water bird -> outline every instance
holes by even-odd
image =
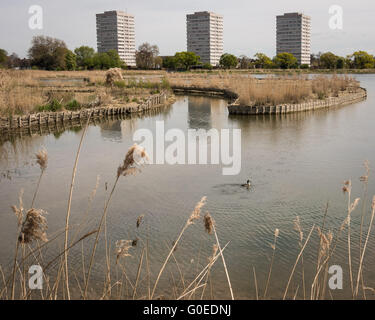
[[[243,187],[250,188],[251,187],[251,183],[250,180],[247,180],[246,184],[242,184],[241,186]]]

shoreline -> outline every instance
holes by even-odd
[[[361,87],[354,92],[346,91],[342,92],[336,97],[330,97],[320,100],[315,99],[300,103],[294,104],[281,104],[274,106],[254,106],[242,105],[237,102],[237,99],[235,102],[228,105],[228,110],[230,115],[244,115],[275,114],[282,114],[299,112],[303,112],[307,111],[346,105],[352,104],[361,101],[365,100],[367,97],[367,90]]]
[[[25,115],[9,117],[0,117],[0,134],[11,131],[27,129],[38,126],[40,127],[53,125],[57,126],[62,123],[69,121],[70,122],[80,122],[90,117],[90,119],[119,115],[123,115],[146,112],[146,111],[155,110],[169,103],[173,96],[167,92],[163,92],[159,94],[150,96],[146,102],[138,104],[137,106],[109,106],[86,108],[76,111],[43,112]]]

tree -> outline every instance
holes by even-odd
[[[6,67],[7,62],[8,58],[8,53],[4,49],[0,49],[0,67]]]
[[[298,67],[298,61],[296,57],[294,57],[294,55],[290,53],[284,52],[285,53],[280,53],[275,57],[273,61],[276,67],[283,69],[287,69],[296,68]]]
[[[19,66],[22,69],[30,69],[31,67],[31,60],[26,58],[22,58],[24,59],[20,59]]]
[[[339,57],[332,53],[332,52],[328,52],[323,54],[320,56],[320,67],[326,69],[335,69],[337,66],[337,61]]]
[[[41,36],[35,36],[32,41],[32,45],[28,53],[31,60],[31,64],[41,69],[52,70],[65,70],[65,55],[68,50],[66,45],[64,41],[49,37]]]
[[[96,69],[109,69],[110,67],[110,60],[109,56],[105,53],[96,53],[94,57],[93,58],[93,68]]]
[[[154,67],[158,69],[161,69],[163,64],[163,59],[159,56],[157,56],[154,60]]]
[[[136,53],[136,63],[138,68],[145,69],[152,69],[156,67],[157,58],[159,54],[159,49],[157,45],[151,45],[147,42],[140,45]]]
[[[346,62],[345,58],[341,57],[337,57],[336,66],[337,69],[341,69],[345,68],[346,64]]]
[[[65,65],[67,70],[76,70],[77,65],[76,60],[76,56],[72,51],[68,50],[65,55]]]
[[[352,61],[353,59],[353,64],[354,68],[364,69],[373,68],[375,63],[374,58],[373,56],[364,51],[357,51],[356,53],[355,51],[351,57]]]
[[[239,60],[239,68],[242,69],[249,69],[252,65],[251,59],[244,55],[241,55],[238,60]]]
[[[15,68],[21,68],[21,63],[22,61],[16,53],[12,53],[9,57],[8,55],[7,63],[7,67],[12,69]]]
[[[255,59],[255,64],[256,68],[271,68],[273,67],[273,63],[271,59],[266,55],[262,53],[257,53],[253,56],[257,59]]]
[[[315,54],[311,54],[310,59],[311,63],[310,61],[310,66],[313,70],[314,69],[320,68],[320,58],[322,54],[320,51],[319,53]]]
[[[174,56],[166,56],[168,57],[164,57],[162,61],[162,67],[171,70],[175,70],[176,68],[176,60]]]
[[[226,69],[228,69],[236,67],[238,64],[238,58],[231,54],[226,53],[221,56],[219,64]]]
[[[125,62],[122,61],[119,56],[117,51],[113,49],[106,52],[110,60],[109,64],[109,68],[125,68],[126,66]]]
[[[213,68],[213,66],[209,63],[203,63],[202,65],[202,69],[208,70],[212,70]]]
[[[200,59],[201,58],[194,53],[192,52],[177,52],[174,57],[175,63],[175,67],[178,69],[182,68],[180,69],[188,70],[193,66],[197,65]]]
[[[93,59],[95,55],[95,51],[93,48],[86,46],[82,46],[80,47],[75,49],[74,52],[76,56],[77,67],[83,69],[92,69],[93,67]]]
[[[100,53],[96,53],[92,59],[93,63],[92,64],[94,69],[100,69],[121,68],[126,68],[126,64],[122,61],[121,60],[116,50],[109,50],[108,52]]]
[[[69,51],[67,48],[61,47],[57,47],[53,56],[54,63],[52,67],[53,70],[62,71],[62,70],[66,70],[66,60],[65,58]]]

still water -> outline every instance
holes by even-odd
[[[275,228],[280,229],[269,291],[270,298],[281,297],[299,250],[298,235],[293,228],[293,220],[299,215],[306,238],[313,224],[321,225],[327,203],[329,203],[326,228],[337,229],[346,217],[347,196],[342,193],[343,180],[353,179],[353,198],[363,198],[363,185],[358,178],[364,174],[363,161],[368,160],[375,165],[375,75],[360,75],[355,76],[368,91],[368,100],[353,105],[326,110],[279,116],[228,116],[226,101],[203,97],[178,97],[175,103],[154,115],[118,120],[106,120],[89,127],[80,156],[72,207],[72,225],[86,221],[81,233],[94,229],[102,213],[104,202],[115,179],[116,171],[132,141],[132,135],[137,129],[146,128],[155,131],[155,120],[164,120],[166,131],[170,128],[188,129],[237,128],[242,129],[242,169],[238,176],[223,176],[221,165],[148,165],[138,176],[121,178],[110,207],[107,223],[107,233],[112,249],[116,240],[139,238],[143,244],[148,239],[150,267],[155,277],[170,247],[193,208],[202,196],[207,196],[207,204],[204,209],[210,212],[215,219],[221,244],[230,243],[224,252],[236,299],[255,299],[253,266],[257,276],[259,291],[263,291],[269,267]],[[9,206],[18,203],[18,194],[23,188],[25,208],[30,204],[39,175],[39,169],[35,163],[35,152],[44,146],[49,152],[48,168],[42,181],[36,206],[48,211],[49,234],[62,230],[64,225],[71,175],[75,157],[82,130],[67,130],[59,134],[37,134],[2,142],[0,170],[0,264],[6,267],[11,264],[16,236],[16,220]],[[191,279],[205,265],[215,243],[214,236],[204,233],[203,223],[199,222],[189,228],[184,235],[175,255],[187,279]],[[207,298],[229,298],[229,292],[221,262],[219,259],[212,272],[212,293],[207,289]],[[348,281],[346,234],[331,262],[341,265],[344,271],[344,290],[330,292],[335,299],[349,297],[350,285]],[[304,254],[304,262],[308,293],[317,257],[317,234],[315,230]],[[374,235],[368,245],[364,273],[367,287],[375,287],[374,254],[375,244]],[[352,227],[354,272],[358,269],[358,235],[362,209],[361,204],[353,214]],[[173,261],[160,283],[160,293],[172,297],[173,273],[178,282],[178,271]],[[103,283],[105,265],[104,248],[100,247],[94,267],[93,281]],[[130,250],[133,256],[126,261],[130,279],[135,279],[142,244]],[[300,264],[290,288],[289,298],[299,289],[297,297],[303,299]],[[76,248],[70,252],[70,262],[80,279],[81,248]],[[96,184],[98,174],[100,178],[98,190],[89,210],[88,199]],[[370,173],[368,198],[375,195],[375,185]],[[46,257],[53,257],[61,249],[58,245],[47,250]],[[137,216],[144,214],[144,222],[138,230],[135,225]],[[249,178],[254,186],[249,190],[240,186]],[[87,240],[83,251],[88,252],[92,242]],[[368,199],[366,212],[368,221],[370,203]]]

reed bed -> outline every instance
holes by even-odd
[[[124,77],[124,81],[117,81],[115,86],[109,86],[105,84],[106,75],[106,71],[61,71],[61,72],[30,70],[0,70],[0,116],[6,116],[21,115],[43,111],[72,110],[100,105],[104,106],[113,104],[134,105],[146,100],[150,95],[158,92],[162,89],[168,88],[168,84],[163,81],[165,73],[159,72],[121,71]]]
[[[45,300],[66,299],[188,299],[216,298],[213,290],[209,290],[213,272],[222,267],[224,278],[220,280],[225,284],[229,297],[236,300],[236,288],[232,286],[231,276],[236,271],[229,268],[224,253],[228,250],[236,250],[227,243],[222,243],[219,238],[220,230],[214,218],[216,214],[207,212],[203,216],[202,212],[208,199],[204,196],[199,200],[181,228],[171,246],[168,246],[159,269],[151,269],[149,238],[140,237],[139,229],[146,228],[147,218],[141,213],[134,223],[135,238],[117,239],[114,246],[107,233],[107,218],[111,213],[111,201],[122,201],[116,191],[120,179],[126,182],[127,176],[142,174],[141,169],[148,164],[148,156],[145,149],[135,144],[128,149],[120,166],[114,169],[114,178],[98,223],[95,227],[87,227],[87,219],[91,210],[91,205],[98,189],[98,180],[89,198],[81,223],[77,226],[73,226],[69,223],[71,214],[71,200],[74,195],[74,185],[81,147],[84,142],[85,130],[83,130],[74,165],[68,201],[65,226],[53,233],[48,235],[48,212],[37,207],[38,191],[45,172],[48,168],[48,151],[40,150],[35,156],[35,161],[40,169],[40,175],[35,188],[32,202],[28,209],[23,200],[23,191],[20,192],[18,204],[11,207],[19,228],[15,233],[15,248],[14,257],[10,268],[0,267],[0,299],[20,300],[39,299]],[[284,280],[285,286],[282,294],[276,297],[272,290],[272,283],[276,276],[277,266],[278,241],[283,231],[278,229],[274,230],[274,240],[269,249],[270,259],[268,274],[264,283],[254,267],[249,266],[249,275],[254,274],[254,288],[248,288],[255,291],[254,299],[307,299],[316,300],[329,298],[327,286],[330,266],[338,246],[346,245],[347,251],[351,298],[356,299],[365,299],[375,289],[367,283],[364,274],[368,244],[372,235],[375,212],[375,195],[371,202],[371,208],[369,214],[363,204],[359,244],[354,242],[351,225],[351,217],[360,208],[361,198],[353,199],[352,184],[350,180],[343,183],[342,189],[347,198],[347,211],[339,228],[335,230],[327,226],[326,218],[329,213],[328,206],[324,212],[322,222],[318,221],[305,233],[302,220],[296,216],[294,223],[297,253],[294,264],[290,266],[290,276]],[[184,237],[193,224],[200,224],[202,232],[206,232],[214,243],[212,247],[212,253],[206,261],[188,274],[183,270],[181,260],[185,258],[177,255],[176,250],[191,244],[184,243]],[[317,237],[318,241],[315,270],[310,278],[305,277],[304,255],[310,243],[313,237]],[[36,291],[30,290],[27,279],[27,270],[32,265],[41,265],[44,272],[43,277],[44,282],[43,289]],[[93,266],[97,263],[97,250],[99,245],[104,246],[105,259],[100,264],[103,276],[103,282],[92,279]],[[69,251],[80,246],[82,250],[82,267],[77,269],[70,264]],[[370,169],[367,161],[364,175],[360,177],[364,192],[363,201],[366,201]],[[131,258],[137,260],[136,274],[129,272],[127,261]],[[60,249],[47,259],[43,253],[49,246],[56,246]],[[177,272],[172,273],[169,267],[177,268]],[[166,281],[169,277],[171,284],[166,287]]]
[[[168,77],[171,86],[199,88],[204,89],[216,88],[229,90],[236,93],[239,97],[239,103],[243,105],[255,106],[272,105],[277,105],[287,103],[299,103],[307,100],[322,99],[332,96],[338,96],[340,92],[357,89],[359,84],[355,79],[346,75],[344,76],[316,76],[311,79],[304,75],[280,76],[282,77],[268,76],[263,79],[257,79],[249,75],[242,75],[227,73],[220,73],[216,75],[205,74],[197,75],[192,74],[180,75],[173,74]]]
[[[223,72],[213,73],[167,73],[163,71],[122,71],[123,80],[115,82],[115,85],[109,88],[105,85],[106,71],[63,71],[59,72],[31,70],[0,70],[0,115],[7,116],[25,114],[46,110],[53,111],[57,108],[72,108],[89,107],[97,102],[106,105],[119,103],[124,104],[136,104],[146,99],[149,95],[166,88],[170,85],[184,87],[226,89],[238,94],[240,103],[246,105],[275,105],[285,103],[298,103],[311,99],[323,99],[330,96],[336,96],[341,92],[358,88],[359,83],[349,76],[326,76],[320,75],[309,80],[306,75],[270,76],[260,80],[253,77],[249,74]]]

